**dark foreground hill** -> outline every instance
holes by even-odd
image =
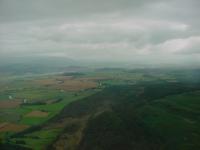
[[[200,99],[199,84],[172,83],[160,81],[155,82],[143,82],[133,85],[124,85],[108,87],[101,91],[93,95],[78,101],[72,103],[66,106],[60,113],[43,125],[31,128],[21,133],[15,135],[12,137],[23,137],[30,133],[41,130],[58,128],[59,127],[63,128],[63,130],[51,144],[45,149],[52,150],[56,149],[77,150],[183,150],[200,149],[200,145],[198,141],[200,140]]]

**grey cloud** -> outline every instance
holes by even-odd
[[[28,20],[41,18],[40,19],[46,18],[59,17],[69,18],[78,17],[86,15],[90,15],[113,12],[120,12],[128,10],[134,10],[138,9],[144,5],[158,0],[148,0],[150,1],[142,0],[138,1],[132,0],[100,0],[102,1],[96,0],[55,0],[21,0],[1,0],[0,3],[0,16],[1,20],[5,21]]]
[[[10,55],[34,55],[59,56],[66,56],[79,59],[79,57],[87,59],[93,58],[104,59],[118,59],[131,60],[137,57],[142,59],[151,58],[162,56],[177,58],[181,56],[191,58],[194,53],[200,55],[200,43],[199,39],[200,35],[200,31],[198,26],[200,22],[198,18],[200,15],[200,11],[198,11],[200,4],[199,0],[109,0],[56,0],[0,0],[0,57],[4,57]]]

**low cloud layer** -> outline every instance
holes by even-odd
[[[130,61],[136,59],[142,61],[149,59],[157,59],[162,62],[161,57],[165,57],[165,61],[172,59],[177,62],[181,57],[195,62],[199,60],[200,56],[200,31],[199,27],[200,23],[199,19],[200,13],[199,9],[200,5],[200,0],[109,0],[84,0],[56,0],[58,1],[50,0],[0,0],[0,57],[15,56],[52,56],[67,57],[75,59],[97,60]]]

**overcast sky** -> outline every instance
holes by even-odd
[[[200,0],[0,0],[0,58],[5,58],[9,56],[49,56],[66,57],[74,59],[103,60],[125,60],[129,61],[136,60],[143,61],[148,60],[169,61],[186,61],[195,63],[199,62],[200,58]]]

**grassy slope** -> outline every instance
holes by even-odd
[[[197,92],[193,92],[176,95],[157,100],[137,110],[139,111],[143,121],[146,126],[150,126],[154,131],[158,133],[165,139],[167,144],[168,144],[169,149],[183,149],[181,150],[199,149],[200,147],[199,141],[200,137],[200,116],[199,118],[200,112],[200,93],[198,90]]]
[[[189,87],[179,84],[173,84],[172,86],[163,84],[156,85],[149,85],[139,97],[142,103],[134,101],[133,95],[131,97],[124,95],[124,98],[116,105],[114,105],[112,110],[101,114],[95,117],[89,121],[79,148],[81,150],[126,150],[133,149],[144,150],[159,149],[182,150],[199,149],[200,130],[199,126],[200,122],[199,117],[199,104],[200,97],[199,92],[189,92],[194,90],[194,88]],[[130,89],[126,89],[126,93],[131,94]],[[116,101],[117,97],[111,97]],[[164,99],[158,99],[154,99],[163,97]],[[124,89],[120,91],[124,93]],[[179,94],[184,92],[186,94]],[[159,92],[160,94],[154,95]],[[171,102],[171,105],[167,104]],[[184,87],[185,90],[181,89]]]

